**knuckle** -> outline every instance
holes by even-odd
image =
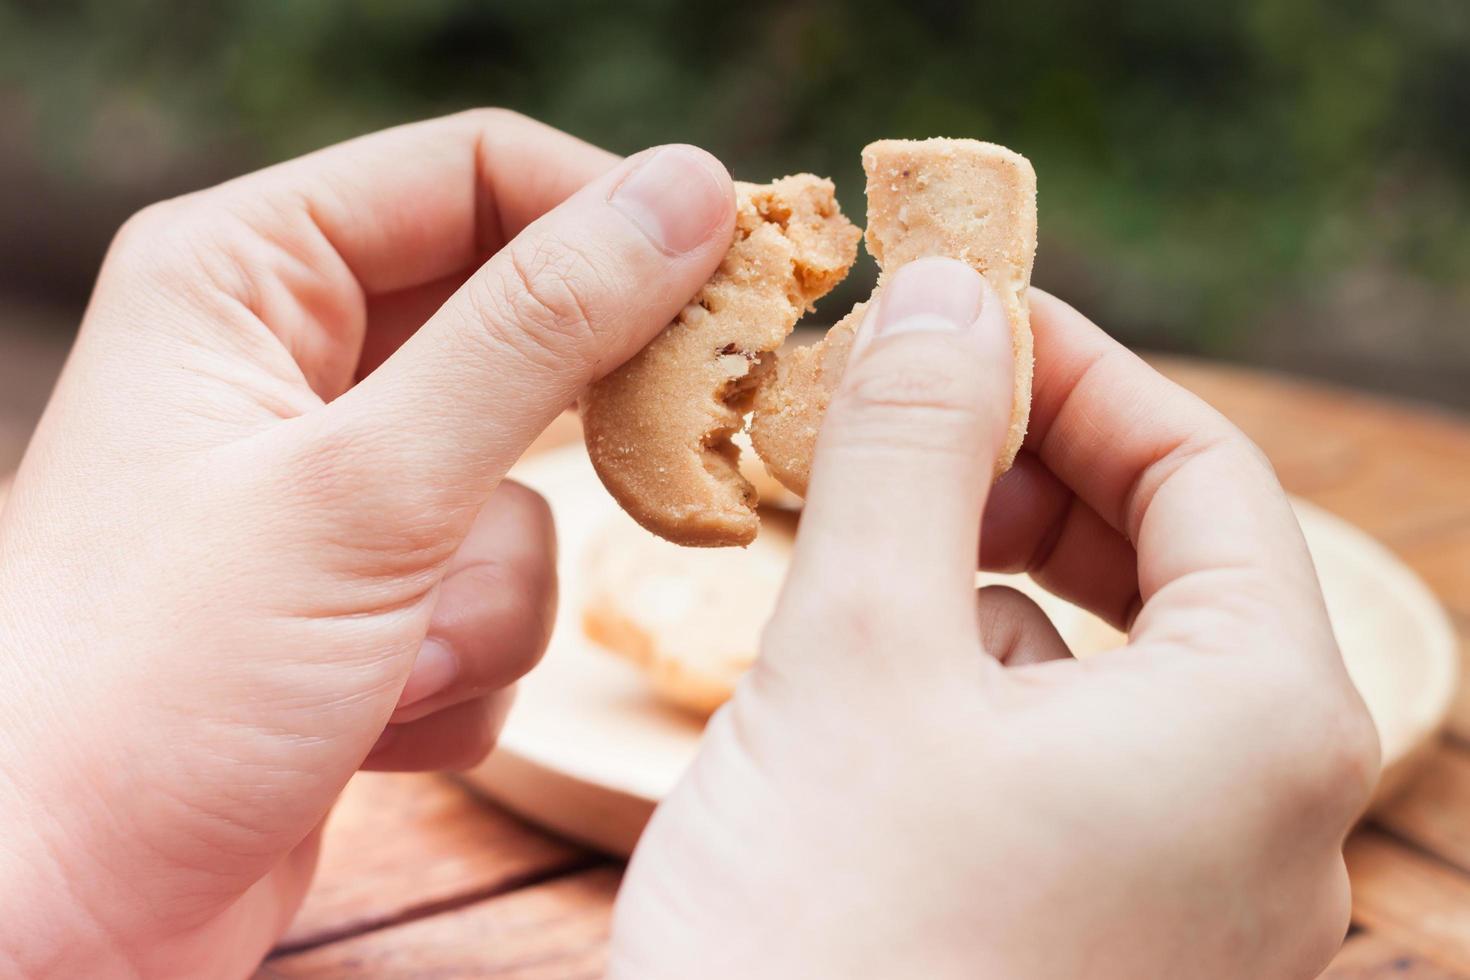
[[[314,500],[324,500],[335,503],[359,492],[361,467],[371,455],[371,448],[363,438],[363,433],[351,426],[337,425],[320,425],[293,446],[284,470],[298,493]]]
[[[1243,647],[1255,650],[1260,656],[1273,657],[1283,648],[1299,642],[1316,642],[1292,622],[1290,605],[1284,601],[1279,584],[1249,569],[1214,569],[1185,575],[1167,583],[1158,590],[1150,601],[1165,605],[1194,625],[1185,642],[1194,650],[1229,657],[1236,656]],[[1282,678],[1282,684],[1291,680],[1290,676]]]
[[[511,109],[497,106],[481,106],[464,110],[459,113],[459,117],[478,129],[489,130],[523,126],[531,122],[530,118],[521,113]]]
[[[1270,713],[1279,720],[1291,711],[1297,716],[1293,728],[1296,735],[1284,749],[1292,758],[1282,759],[1281,771],[1287,783],[1285,797],[1298,812],[1316,815],[1319,821],[1325,813],[1346,823],[1356,819],[1367,804],[1378,781],[1380,766],[1380,745],[1376,729],[1362,701],[1348,681],[1333,682],[1314,675],[1282,691]]]
[[[798,648],[809,645],[813,636],[820,636],[827,646],[858,649],[871,644],[880,636],[885,615],[882,607],[847,574],[841,583],[825,582],[821,587],[800,592],[786,591],[761,634],[761,647]]]
[[[231,296],[254,310],[263,287],[261,279],[265,263],[259,254],[258,237],[251,234],[231,196],[215,188],[152,204],[129,217],[113,239],[104,266],[104,277],[147,282],[156,287],[159,294],[175,297],[195,307],[218,311],[220,296]]]
[[[315,218],[310,200],[315,195],[334,196],[330,176],[317,176],[314,193],[260,184],[253,176],[150,205],[129,218],[116,235],[108,256],[108,263],[120,268],[122,278],[144,278],[164,294],[213,312],[243,308],[267,323],[287,304],[313,309],[354,311],[362,292]]]
[[[802,617],[820,625],[819,635],[826,637],[833,646],[858,650],[877,648],[896,640],[907,641],[925,629],[899,610],[922,608],[923,597],[904,583],[892,581],[885,569],[854,561],[840,583],[834,582],[818,595],[804,599]]]
[[[134,213],[126,219],[114,237],[113,246],[115,250],[126,250],[144,245],[174,226],[181,214],[181,208],[177,200],[167,200],[149,204]]]
[[[853,407],[864,408],[930,409],[946,413],[975,413],[978,401],[971,385],[972,376],[959,366],[946,345],[925,343],[920,351],[917,344],[891,345],[886,355],[866,358],[857,365],[842,395]]]
[[[1215,445],[1232,459],[1238,460],[1243,467],[1259,469],[1275,479],[1275,468],[1263,450],[1242,430],[1223,416],[1217,416],[1209,431]]]
[[[826,633],[857,645],[867,645],[876,642],[882,631],[887,615],[883,604],[874,602],[867,591],[843,589],[826,595],[820,605],[820,621],[824,624]]]
[[[595,312],[589,298],[597,293],[599,273],[586,256],[564,242],[511,243],[503,252],[500,274],[474,278],[469,294],[471,307],[492,342],[537,363],[552,366],[564,366],[568,360],[583,361],[591,359],[595,330]]]
[[[1356,693],[1350,691],[1333,706],[1324,724],[1327,746],[1322,762],[1321,787],[1338,805],[1354,814],[1368,802],[1380,774],[1381,748],[1376,728]]]
[[[353,567],[369,565],[378,573],[389,576],[410,576],[440,567],[453,554],[457,538],[447,527],[442,508],[432,496],[394,481],[363,478],[377,470],[381,452],[378,434],[350,424],[316,424],[288,444],[279,466],[271,468],[283,483],[281,498],[299,500],[301,512],[314,515],[322,548],[318,560],[343,562]]]
[[[1232,423],[1228,423],[1230,434],[1228,442],[1235,450],[1250,458],[1259,466],[1265,470],[1274,474],[1274,467],[1264,450],[1242,430]]]
[[[192,257],[193,249],[187,246],[197,239],[202,223],[199,219],[200,206],[193,195],[153,203],[137,211],[126,220],[116,233],[108,251],[108,264],[126,264],[132,272],[135,266],[142,269],[175,268],[181,258]]]

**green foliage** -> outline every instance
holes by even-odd
[[[55,166],[78,168],[87,121],[120,105],[143,105],[175,121],[181,153],[194,141],[247,148],[241,166],[291,154],[380,125],[477,104],[509,105],[622,152],[670,139],[701,143],[752,179],[800,169],[832,174],[851,214],[863,214],[859,149],[881,136],[969,135],[1005,143],[1031,156],[1041,177],[1043,282],[1051,252],[1095,278],[1091,290],[1118,318],[1196,332],[1190,346],[1208,346],[1262,303],[1330,270],[1372,260],[1447,280],[1470,267],[1470,6],[1456,0],[1144,0],[1119,5],[1080,0],[979,3],[788,2],[702,3],[675,0],[593,3],[349,0],[55,1],[0,5],[0,79],[22,84]]]

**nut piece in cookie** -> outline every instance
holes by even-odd
[[[885,274],[920,257],[943,256],[963,260],[985,276],[1004,304],[1011,329],[1015,369],[1013,406],[1006,443],[996,462],[996,475],[1009,468],[1024,438],[1029,414],[1033,357],[1027,293],[1036,245],[1036,179],[1029,160],[1003,147],[970,139],[934,139],[919,141],[885,140],[870,144],[863,152],[868,201],[867,247]],[[772,475],[796,493],[805,494],[816,437],[831,397],[843,373],[857,328],[869,298],[836,324],[819,344],[787,353],[757,392],[750,432],[753,445]]]
[[[746,545],[756,537],[756,491],[738,470],[738,450],[729,440],[741,428],[754,390],[769,369],[773,354],[803,314],[845,276],[855,258],[859,231],[840,213],[830,181],[802,173],[764,185],[738,183],[735,239],[715,274],[674,321],[640,353],[589,389],[581,405],[587,448],[595,470],[613,497],[640,525],[677,544],[698,546]]]

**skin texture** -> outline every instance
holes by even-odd
[[[552,533],[541,501],[500,478],[531,440],[588,385],[647,344],[708,279],[732,238],[733,190],[720,164],[694,148],[663,147],[623,161],[515,115],[480,111],[384,132],[149,209],[124,227],[105,262],[79,339],[0,518],[0,975],[35,977],[246,977],[296,912],[313,870],[321,821],[354,770],[465,766],[487,751],[507,707],[508,685],[539,657],[552,601]],[[877,306],[899,316],[876,340],[862,333],[823,432],[793,569],[758,665],[713,725],[698,764],[653,822],[618,902],[612,969],[622,976],[1309,977],[1341,936],[1347,907],[1339,844],[1376,771],[1376,741],[1337,657],[1301,537],[1268,466],[1240,434],[1057,301],[1036,293],[1037,392],[1028,447],[982,511],[1010,403],[1007,331],[988,300],[974,330],[932,328],[975,319],[984,289],[970,270],[926,259],[901,269]],[[1024,568],[1117,621],[1137,615],[1130,649],[1086,664],[1069,661],[1035,609],[1010,594],[972,591],[977,535],[982,563]]]
[[[473,112],[377,134],[144,211],[121,230],[103,266],[79,339],[0,519],[0,811],[0,975],[36,977],[246,977],[294,915],[312,875],[322,819],[355,769],[435,769],[468,766],[488,752],[509,705],[510,685],[541,656],[554,607],[554,538],[544,501],[500,478],[531,440],[590,383],[650,340],[709,277],[732,237],[733,189],[721,165],[695,148],[660,148],[625,161],[509,112]]]
[[[990,492],[992,462],[1005,438],[1010,408],[1009,333],[996,295],[960,262],[929,258],[899,269],[866,319],[822,431],[792,569],[756,666],[712,721],[696,763],[657,812],[631,863],[615,913],[612,977],[700,977],[1314,978],[1343,939],[1349,908],[1340,844],[1377,778],[1377,738],[1338,656],[1307,551],[1285,496],[1260,453],[1217,413],[1159,376],[1065,304],[1033,290],[1037,386],[1023,465]],[[1083,662],[1072,659],[1041,611],[1015,591],[973,588],[977,537],[983,565],[1027,568],[1132,633],[1128,647]],[[1042,491],[1013,493],[1008,480]]]

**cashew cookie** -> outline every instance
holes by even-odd
[[[1013,402],[1006,442],[995,463],[997,477],[1011,466],[1024,438],[1029,416],[1033,362],[1027,293],[1036,246],[1036,178],[1029,160],[1003,147],[968,139],[932,139],[920,141],[880,140],[863,150],[868,202],[867,247],[885,274],[918,257],[943,256],[963,260],[985,276],[1002,301],[1011,329],[1015,369]],[[750,435],[755,449],[776,479],[799,495],[806,492],[812,455],[824,413],[844,370],[864,311],[883,286],[882,275],[872,297],[838,322],[818,344],[786,353],[755,393]]]
[[[589,389],[581,403],[586,445],[594,468],[613,497],[641,526],[677,544],[696,546],[744,545],[754,540],[758,527],[756,490],[740,472],[732,435],[741,430],[754,391],[774,364],[774,353],[812,304],[841,281],[855,259],[860,232],[840,211],[830,181],[803,173],[763,185],[736,183],[737,212],[734,242],[715,274],[669,326],[637,355]]]

